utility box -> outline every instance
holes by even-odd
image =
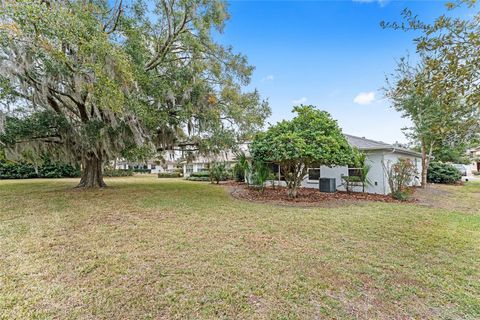
[[[319,188],[320,192],[325,192],[332,193],[336,192],[336,179],[334,178],[320,178],[319,181]]]

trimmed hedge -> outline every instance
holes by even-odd
[[[162,173],[158,173],[158,178],[178,178],[182,176],[183,175],[179,172],[164,172]]]
[[[195,172],[191,173],[189,177],[197,177],[201,178],[205,177],[209,178],[210,176],[210,172],[208,171],[198,171],[200,172]]]
[[[119,169],[115,170],[109,169],[104,169],[103,174],[104,177],[120,177],[133,176],[134,172],[132,170],[124,169]]]
[[[38,167],[37,172],[35,171],[35,167],[31,164],[23,162],[13,163],[15,162],[0,161],[0,179],[17,179],[40,178],[51,178],[74,177],[80,177],[80,171],[78,167],[73,166],[69,164],[55,163],[51,162],[47,162],[42,165]]]
[[[191,181],[210,182],[208,181],[210,181],[210,177],[194,177],[190,176],[186,178],[186,180]]]
[[[138,173],[148,174],[151,173],[151,169],[133,169],[133,172]]]
[[[190,174],[191,175],[187,177],[186,180],[191,181],[209,182],[210,180],[210,172],[206,170],[204,171],[194,172]]]
[[[453,184],[461,180],[461,175],[460,171],[456,169],[456,168],[449,164],[438,162],[432,162],[429,167],[427,178],[428,182],[434,183]]]

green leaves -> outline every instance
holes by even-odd
[[[261,128],[270,111],[267,101],[262,101],[258,92],[242,92],[242,86],[249,83],[253,67],[248,64],[246,57],[213,41],[212,30],[221,31],[228,16],[225,3],[211,0],[152,1],[150,6],[143,1],[134,1],[131,7],[113,6],[110,1],[102,0],[90,1],[74,0],[42,1],[6,0],[1,3],[0,20],[0,101],[11,106],[26,105],[30,115],[37,112],[50,111],[66,121],[68,129],[61,132],[59,142],[71,158],[84,159],[87,154],[101,155],[103,159],[111,159],[135,150],[131,156],[148,154],[143,149],[188,148],[205,153],[218,153],[251,136]]]
[[[278,163],[289,185],[294,189],[299,185],[310,165],[314,163],[327,166],[346,165],[353,163],[354,153],[342,133],[336,121],[332,119],[327,112],[318,110],[313,106],[302,106],[293,107],[293,112],[297,113],[296,117],[289,121],[282,121],[271,127],[264,133],[256,135],[250,147],[253,158],[260,161]]]

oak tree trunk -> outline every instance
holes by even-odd
[[[81,180],[77,188],[102,188],[107,187],[103,179],[103,172],[102,168],[103,164],[102,158],[92,153],[87,155],[87,159],[85,159],[84,164],[83,172],[82,173]]]

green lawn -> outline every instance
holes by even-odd
[[[245,202],[232,199],[222,186],[145,176],[107,179],[108,189],[86,192],[71,189],[78,181],[68,179],[48,180],[0,181],[0,318],[11,319],[77,318],[130,319],[219,319],[309,319],[328,318],[394,319],[417,318],[480,319],[480,215],[477,210],[463,210],[408,204],[364,203],[336,208],[295,208]],[[480,185],[472,183],[465,187],[453,187],[445,191],[453,203],[458,198],[472,208],[479,205]]]

